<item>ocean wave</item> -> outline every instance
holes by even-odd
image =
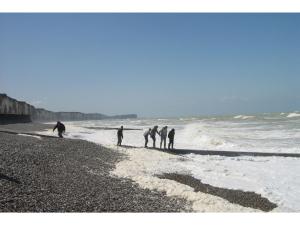
[[[125,127],[137,128],[146,130],[156,124],[165,124],[169,126],[169,130],[174,127],[176,131],[175,138],[175,148],[190,149],[221,150],[242,151],[283,152],[295,152],[299,153],[300,135],[300,129],[297,121],[300,117],[290,118],[285,117],[290,114],[286,112],[284,116],[279,116],[279,113],[268,116],[262,117],[256,114],[255,119],[245,119],[246,115],[239,115],[237,119],[233,119],[234,116],[217,118],[216,122],[210,119],[203,119],[180,121],[180,118],[176,119],[171,119],[166,122],[164,121],[158,122],[157,119],[141,119],[140,124],[124,123]],[[119,127],[119,122],[102,120],[95,122],[66,122],[65,124],[67,129],[66,138],[79,138],[101,144],[106,144],[111,145],[117,143],[116,130],[88,129],[87,126],[96,127]],[[144,144],[143,130],[124,130],[124,145],[143,146]],[[44,134],[57,136],[51,129]],[[300,115],[300,112],[294,112],[290,116]],[[157,135],[157,143],[159,147],[160,137]],[[152,139],[149,139],[149,146],[152,146]]]
[[[196,120],[199,118],[193,117],[187,117],[185,118],[179,118],[180,121],[191,121]]]
[[[231,143],[227,141],[219,135],[216,134],[214,129],[208,126],[203,123],[193,123],[186,125],[183,129],[183,130],[177,132],[177,143],[187,147],[190,146],[191,148],[204,149],[216,149],[229,148],[233,147]]]
[[[300,114],[298,113],[290,113],[287,115],[287,119],[288,118],[300,117]]]
[[[250,116],[242,115],[238,115],[233,118],[238,119],[248,119],[256,117],[254,116]]]

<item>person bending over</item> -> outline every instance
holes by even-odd
[[[173,129],[169,132],[168,136],[169,140],[168,148],[169,150],[171,145],[173,150],[174,148],[174,143],[175,129]]]
[[[122,141],[123,137],[123,126],[122,126],[118,129],[117,134],[118,141],[117,144],[119,146],[121,146]]]
[[[59,121],[57,121],[57,123],[53,129],[53,133],[54,132],[56,128],[58,131],[58,136],[61,138],[63,138],[62,133],[65,133],[65,129],[66,131],[64,124]]]
[[[148,131],[147,129],[144,133],[145,143],[145,148],[149,147],[147,146],[148,142],[148,136],[149,136],[151,132],[151,128],[150,127]]]
[[[156,136],[156,132],[158,135],[158,129],[157,131],[158,127],[159,126],[153,126],[155,127],[151,130],[150,135],[151,139],[152,137],[153,143],[153,148],[155,148]]]

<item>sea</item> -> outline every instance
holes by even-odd
[[[160,128],[167,125],[169,130],[175,128],[175,138],[174,147],[180,149],[236,151],[279,153],[300,153],[300,112],[294,112],[266,113],[247,115],[205,116],[162,118],[143,118],[116,120],[78,121],[65,122],[66,128],[66,137],[86,140],[115,149],[117,141],[116,130],[105,128],[117,128],[121,126],[130,130],[124,130],[124,138],[122,144],[137,147],[136,149],[126,149],[120,150],[130,156],[128,160],[117,166],[114,175],[131,179],[145,188],[156,189],[165,188],[154,175],[165,173],[182,173],[191,175],[205,183],[219,187],[255,192],[267,198],[279,206],[273,211],[288,212],[300,212],[300,158],[284,157],[273,156],[269,157],[243,156],[236,157],[216,156],[205,156],[194,154],[186,154],[183,161],[181,156],[168,156],[164,153],[143,148],[144,144],[143,132],[156,125]],[[176,196],[181,195],[196,201],[193,194],[188,195],[183,186],[179,185],[176,190]],[[199,205],[195,204],[196,211],[203,211]],[[49,130],[42,133],[53,135],[53,131]],[[153,142],[149,137],[149,147]],[[159,137],[157,137],[157,146],[159,146]]]

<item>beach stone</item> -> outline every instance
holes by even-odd
[[[122,179],[110,176],[110,171],[115,168],[115,164],[124,158],[123,154],[96,144],[81,140],[77,140],[53,138],[44,138],[38,139],[33,137],[29,137],[10,134],[0,133],[0,211],[3,212],[177,212],[188,211],[190,203],[183,199],[167,197],[165,193],[143,189],[129,179]],[[22,125],[14,126],[22,131]],[[34,130],[32,124],[30,129],[24,128],[30,130]],[[38,130],[43,126],[39,125]]]

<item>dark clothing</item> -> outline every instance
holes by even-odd
[[[148,142],[148,135],[143,137],[145,138],[145,148],[149,147],[147,146]]]
[[[155,127],[151,130],[150,135],[152,138],[154,136],[155,137],[157,132],[158,135],[158,132],[156,127]]]
[[[175,130],[173,129],[169,132],[168,137],[170,139],[174,139],[175,134]]]
[[[169,139],[168,149],[170,149],[171,146],[171,149],[174,149],[174,139]]]
[[[118,137],[122,137],[123,139],[123,129],[119,128],[121,129],[118,129],[117,134]]]
[[[166,145],[167,131],[167,127],[164,127],[160,130],[159,135],[161,136],[160,149],[162,148],[162,143],[164,143],[164,149],[166,149]]]
[[[151,131],[151,129],[148,130],[144,132],[145,144],[145,148],[147,148],[148,140],[148,136],[150,135]]]
[[[119,128],[117,132],[118,141],[117,145],[121,146],[122,141],[123,137],[123,129],[121,128]]]
[[[62,133],[63,132],[58,132],[58,136],[61,138],[63,138]]]
[[[168,136],[169,140],[168,148],[169,150],[171,145],[173,150],[174,148],[174,142],[175,130],[173,129],[169,132]]]
[[[60,122],[56,122],[58,123],[56,125],[53,129],[54,132],[56,128],[58,131],[58,136],[61,138],[63,138],[62,133],[65,132],[66,129],[65,128],[64,124]]]
[[[153,141],[153,148],[157,147],[156,146],[155,144],[156,140],[156,137],[155,136],[151,136],[151,137]]]
[[[118,136],[118,141],[117,145],[120,146],[121,146],[122,142],[122,137],[120,136]]]
[[[161,135],[160,149],[162,148],[162,144],[164,144],[164,149],[166,149],[166,137],[162,136]]]
[[[159,127],[155,126],[151,131],[150,135],[153,141],[153,148],[157,147],[155,146],[156,138],[156,132],[158,134],[157,128]]]

